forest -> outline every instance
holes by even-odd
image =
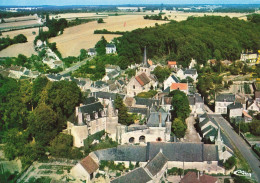
[[[78,149],[72,148],[72,136],[66,135],[58,135],[66,125],[66,121],[73,113],[75,108],[82,100],[82,94],[75,82],[64,81],[56,82],[51,82],[45,77],[39,77],[31,83],[29,80],[22,80],[18,81],[11,78],[5,78],[0,75],[0,142],[5,144],[4,149],[5,157],[10,160],[18,157],[21,159],[23,167],[29,165],[36,160],[46,158],[45,152],[47,151],[51,152],[53,156],[60,156],[60,152],[64,151],[63,147],[57,147],[59,141],[66,141],[67,145],[66,146],[66,158],[72,158],[76,159],[82,157],[82,153]]]
[[[235,18],[212,16],[206,16],[202,17],[190,17],[185,21],[179,22],[171,21],[170,23],[153,27],[141,29],[137,29],[131,32],[127,32],[121,37],[115,39],[118,55],[127,61],[128,65],[141,62],[144,48],[146,45],[148,58],[165,58],[165,60],[177,60],[182,66],[187,67],[191,59],[192,58],[196,59],[199,64],[205,64],[207,60],[212,58],[227,59],[233,61],[239,59],[241,51],[244,49],[250,49],[257,51],[260,46],[260,25],[258,21],[246,21]]]
[[[0,51],[4,49],[13,44],[22,43],[23,43],[27,42],[27,38],[22,34],[20,34],[16,36],[12,39],[9,37],[4,38],[6,37],[4,37],[0,38]]]

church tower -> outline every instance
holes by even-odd
[[[168,134],[172,133],[171,132],[172,123],[170,119],[171,119],[170,113],[168,110],[168,114],[166,122],[166,133]]]
[[[147,61],[147,60],[146,45],[144,48],[144,52],[143,61],[141,65],[140,64],[140,68],[138,74],[145,73],[146,73],[147,76],[150,76],[150,70],[149,65]]]
[[[219,158],[220,160],[223,159],[223,150],[224,146],[222,138],[221,139],[220,127],[218,127],[218,132],[217,136],[215,140],[215,145],[217,145],[218,149]]]

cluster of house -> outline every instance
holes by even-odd
[[[63,68],[63,63],[60,59],[50,48],[45,45],[47,45],[45,41],[43,43],[41,40],[37,40],[35,47],[36,50],[39,51],[44,49],[46,52],[44,57],[42,61],[43,63],[48,65],[51,69],[55,69],[59,67]]]
[[[26,68],[27,67],[17,66],[13,66],[12,64],[12,66],[8,68],[3,68],[5,67],[0,66],[0,74],[5,77],[8,77],[16,79],[26,79],[30,78],[34,79],[38,77],[41,74],[37,71],[32,71]]]
[[[216,96],[215,103],[215,113],[218,114],[227,114],[230,119],[233,118],[243,120],[246,122],[251,122],[253,118],[249,115],[249,111],[255,112],[259,112],[260,110],[260,91],[255,91],[254,94],[254,98],[249,98],[245,96],[238,95],[227,93],[223,93]]]

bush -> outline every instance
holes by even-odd
[[[97,23],[104,23],[104,20],[101,18],[100,17],[97,21]]]
[[[224,181],[224,183],[230,183],[230,180],[227,178],[225,178]]]
[[[229,158],[229,160],[228,158],[224,164],[225,169],[228,170],[232,169],[233,167],[234,165],[235,167],[236,162],[236,158],[233,156]]]

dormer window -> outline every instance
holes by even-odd
[[[86,121],[90,121],[91,119],[89,114],[88,114],[86,119],[88,120]]]
[[[95,119],[98,119],[98,112],[95,112]]]

